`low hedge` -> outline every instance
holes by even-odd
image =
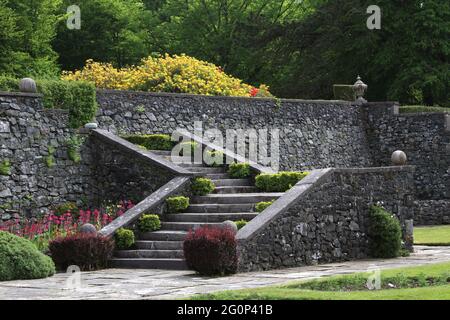
[[[144,147],[149,150],[160,150],[171,151],[175,145],[175,141],[171,141],[171,136],[164,134],[135,134],[131,135],[127,135],[123,136],[124,139],[130,142]]]
[[[229,165],[228,172],[231,178],[237,179],[241,179],[249,177],[251,172],[250,167],[248,163],[233,163]]]
[[[121,250],[125,250],[131,248],[135,243],[135,239],[134,232],[131,230],[123,228],[119,228],[116,232],[114,236],[115,244],[116,249]]]
[[[46,80],[37,80],[36,81],[38,92],[43,94],[43,104],[46,109],[63,109],[69,111],[69,125],[73,128],[78,128],[83,126],[94,118],[97,111],[96,94],[96,88],[92,83],[80,81]],[[0,91],[19,91],[19,80],[17,79],[4,76],[0,78]]]
[[[196,195],[204,196],[210,193],[215,189],[215,185],[210,178],[197,178],[195,179],[194,179],[191,185],[192,192]]]
[[[258,189],[265,192],[284,192],[288,190],[298,182],[308,175],[308,172],[280,172],[275,174],[259,174],[255,179],[255,184]]]
[[[238,230],[242,229],[242,228],[249,222],[243,219],[240,220],[236,221],[235,222],[235,223],[237,227]]]
[[[7,232],[0,231],[0,281],[6,281],[24,279],[33,279],[44,278],[53,275],[55,272],[55,266],[51,258],[40,252],[30,241]]]
[[[108,237],[104,237],[96,234],[77,234],[72,236],[60,237],[55,239],[49,243],[49,250],[52,258],[59,270],[66,270],[71,265],[76,265],[83,271],[89,271],[102,269],[107,267],[108,261],[112,258],[114,249],[114,240]]]
[[[168,205],[168,210],[170,213],[174,213],[181,212],[185,210],[189,207],[189,198],[187,197],[182,196],[179,196],[175,197],[170,197],[166,199],[167,207]]]
[[[255,208],[257,212],[261,212],[263,211],[268,207],[273,204],[275,200],[273,200],[271,201],[263,202],[265,201],[259,202],[255,205]]]
[[[202,275],[210,276],[231,274],[237,272],[237,245],[234,232],[227,228],[212,228],[205,226],[189,232],[183,244],[184,256],[188,267]]]
[[[159,230],[161,228],[161,224],[159,216],[154,214],[145,214],[140,217],[140,218],[138,222],[138,228],[140,232],[151,232]]]
[[[370,255],[375,258],[392,258],[400,256],[401,252],[402,234],[399,220],[393,215],[380,206],[374,205],[369,209],[369,223],[368,232]]]

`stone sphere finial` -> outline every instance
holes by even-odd
[[[233,233],[237,233],[238,229],[236,223],[232,221],[228,220],[222,223],[222,228],[231,230]]]
[[[20,80],[19,85],[19,89],[21,92],[28,93],[37,93],[37,88],[36,83],[33,79],[29,78],[24,78]]]
[[[91,224],[87,223],[85,224],[84,224],[80,227],[79,232],[83,234],[97,234],[97,230],[95,226]]]
[[[406,164],[407,160],[407,156],[406,156],[405,152],[401,151],[402,150],[397,150],[392,153],[391,160],[392,164],[396,166],[401,166]]]
[[[361,79],[361,78],[358,74],[357,79],[357,80],[353,86],[353,89],[355,93],[357,100],[355,101],[362,103],[368,102],[363,98],[364,96],[364,94],[368,87]]]

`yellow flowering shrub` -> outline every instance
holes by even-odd
[[[239,96],[248,97],[252,96],[265,97],[271,96],[268,86],[262,85],[258,88],[244,83],[240,80],[224,73],[221,69],[213,64],[184,55],[177,55],[171,56],[167,54],[163,57],[152,57],[144,58],[140,65],[118,69],[107,63],[100,63],[88,60],[84,69],[71,72],[63,72],[62,79],[67,80],[81,80],[93,82],[97,88],[127,90],[136,90],[154,92],[161,92],[184,93],[223,96]]]

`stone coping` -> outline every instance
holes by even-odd
[[[0,98],[1,96],[14,97],[24,97],[35,98],[39,98],[43,97],[43,95],[39,93],[34,93],[16,92],[10,92],[0,91]]]
[[[241,242],[250,240],[254,237],[279,215],[285,212],[295,205],[300,198],[305,196],[314,189],[315,186],[321,183],[332,174],[337,172],[342,173],[360,174],[367,173],[397,172],[406,171],[415,172],[415,166],[391,166],[389,167],[357,168],[331,168],[312,170],[309,175],[308,175],[278,199],[270,206],[260,213],[239,231],[236,235],[236,241]]]
[[[169,171],[181,176],[194,176],[195,174],[167,160],[162,157],[151,152],[140,148],[124,139],[119,137],[108,131],[100,129],[93,129],[92,132],[94,136],[100,139],[105,142],[113,145],[117,147],[123,151],[132,154],[138,158],[145,161],[158,166]]]
[[[97,92],[107,94],[139,95],[143,96],[156,97],[188,98],[214,99],[225,100],[235,100],[256,101],[269,101],[271,102],[276,101],[296,103],[326,104],[335,104],[350,105],[354,104],[353,102],[341,100],[324,100],[290,99],[280,98],[282,99],[275,98],[253,97],[224,96],[214,96],[210,95],[190,94],[170,93],[162,92],[149,92],[139,91],[121,90],[101,89],[97,89]]]
[[[120,228],[125,227],[131,224],[139,218],[143,214],[151,210],[162,203],[166,198],[176,193],[190,181],[190,177],[184,177],[180,176],[174,178],[142,201],[132,208],[128,210],[121,216],[112,221],[112,222],[99,231],[100,234],[104,236],[111,236]]]

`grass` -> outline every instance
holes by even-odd
[[[450,108],[433,106],[423,106],[417,105],[415,106],[402,106],[399,108],[399,112],[402,113],[411,113],[430,112],[450,112]]]
[[[414,227],[414,243],[417,245],[425,245],[446,246],[450,246],[450,225],[442,225],[444,226],[422,227]]]
[[[355,288],[363,288],[368,277],[369,273],[359,273],[348,275],[335,276],[314,280],[295,282],[284,285],[232,291],[226,291],[209,294],[193,296],[193,300],[242,300],[246,299],[253,300],[423,300],[450,300],[450,263],[442,263],[417,267],[393,269],[381,271],[381,278],[382,288],[386,287],[391,280],[396,288],[376,290],[360,289],[355,290]]]

